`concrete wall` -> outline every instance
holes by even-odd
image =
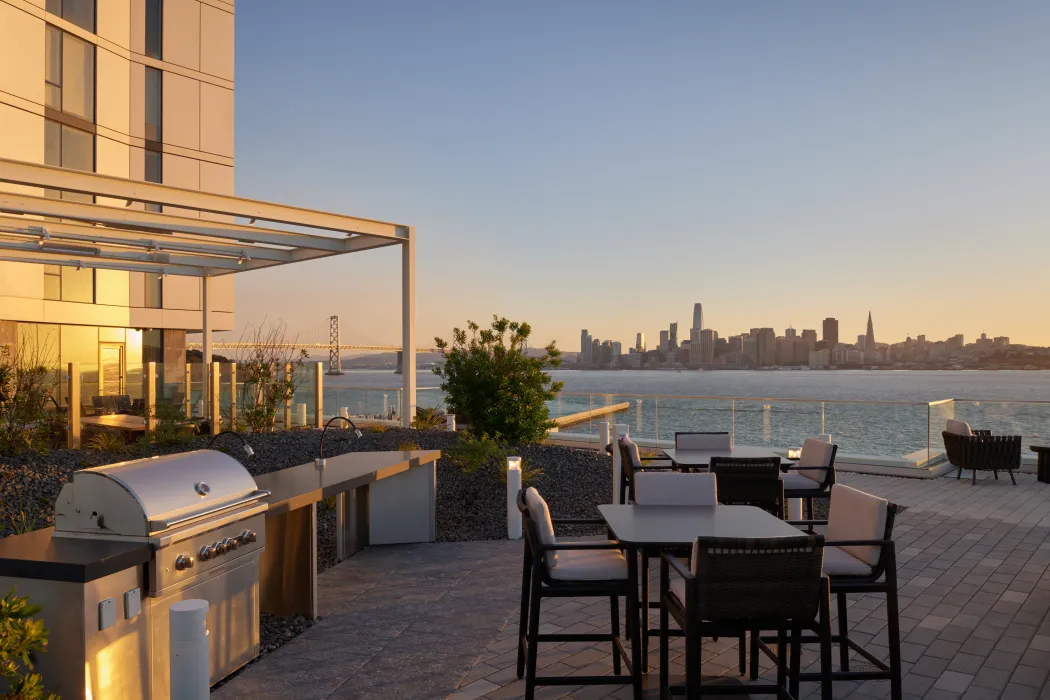
[[[163,183],[225,194],[234,192],[234,4],[225,0],[168,0],[164,2],[163,61],[145,57],[144,0],[104,0],[97,3],[95,35],[44,11],[46,0],[0,0],[0,157],[43,163],[44,159],[44,27],[50,23],[96,45],[96,127],[95,146],[96,172],[135,179],[144,178],[145,66],[163,70]],[[105,272],[99,276],[96,305],[42,302],[43,275],[41,266],[0,262],[0,320],[50,321],[43,314],[78,318],[69,308],[118,305],[125,310],[119,314],[85,308],[75,323],[94,323],[96,318],[141,320],[145,313],[151,322],[144,327],[200,329],[200,281],[170,276],[165,280],[164,310],[143,309],[143,275]],[[217,279],[214,303],[217,330],[233,329],[233,276]],[[43,195],[39,189],[0,184],[0,189]],[[123,202],[99,200],[99,204],[123,206]],[[169,208],[171,214],[197,214]]]

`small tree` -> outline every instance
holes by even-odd
[[[301,382],[308,353],[303,349],[294,349],[295,338],[290,341],[286,339],[287,326],[282,320],[269,325],[265,321],[258,326],[248,325],[242,334],[241,341],[252,344],[237,359],[238,378],[243,381],[238,400],[238,422],[252,432],[272,432],[275,428],[277,409],[293,397]],[[291,366],[291,373],[286,375],[285,366]]]
[[[543,356],[534,358],[527,355],[527,342],[532,330],[528,323],[513,322],[494,315],[490,328],[482,330],[477,323],[469,320],[467,332],[455,327],[451,346],[439,337],[434,340],[444,356],[444,364],[432,371],[443,379],[442,386],[450,412],[463,419],[478,436],[488,436],[512,443],[541,441],[553,425],[546,402],[553,399],[562,387],[562,382],[553,381],[543,369],[560,365],[560,352],[552,341],[546,348]]]
[[[46,449],[51,427],[46,407],[56,385],[57,376],[48,365],[48,358],[53,357],[53,345],[48,338],[43,344],[24,335],[14,353],[9,345],[0,346],[0,449],[27,449],[40,451]]]
[[[6,692],[0,691],[0,700],[59,700],[55,694],[43,691],[42,676],[34,671],[33,653],[47,650],[47,632],[42,621],[33,618],[41,608],[30,604],[27,598],[16,597],[13,591],[0,601],[0,678],[7,687]]]

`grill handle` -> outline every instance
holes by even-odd
[[[238,500],[203,511],[197,512],[183,517],[166,520],[149,520],[151,532],[159,532],[192,521],[217,514],[270,496],[271,492],[267,490],[257,490]]]

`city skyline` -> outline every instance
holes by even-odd
[[[815,2],[802,5],[688,4],[651,8],[624,2],[437,5],[400,0],[389,3],[334,3],[321,23],[287,3],[255,2],[237,14],[237,195],[414,222],[418,238],[418,336],[422,342],[495,314],[531,323],[536,341],[574,349],[580,327],[625,342],[643,329],[653,346],[658,326],[678,318],[685,340],[692,301],[703,297],[706,328],[816,328],[828,314],[843,320],[842,338],[856,338],[870,309],[882,338],[1008,335],[1021,344],[1050,345],[1050,324],[1037,322],[1047,298],[1038,281],[1050,250],[1050,199],[1045,197],[1048,91],[1041,88],[1050,54],[1050,3],[1018,0],[1007,13],[994,4],[888,2],[870,5]],[[310,262],[287,278],[265,271],[237,276],[237,325],[283,317],[293,334],[304,333],[334,313],[344,318],[344,338],[361,343],[398,342],[397,253],[377,250],[366,262]],[[389,52],[388,36],[402,37],[403,49]],[[600,280],[581,271],[582,264],[602,268]],[[981,284],[947,284],[960,274]],[[543,277],[517,276],[520,270],[543,270]],[[355,27],[354,42],[345,42],[346,26]]]

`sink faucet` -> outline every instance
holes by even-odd
[[[244,454],[249,458],[254,455],[254,451],[242,435],[232,430],[224,430],[211,438],[207,446],[209,450],[217,440],[224,435],[232,435],[238,438],[242,442]]]
[[[361,430],[348,418],[343,416],[335,416],[327,421],[321,433],[319,447],[319,454],[315,461],[315,466],[320,469],[326,468],[326,461],[323,450],[325,435],[330,425],[337,420],[346,421],[353,430],[356,437],[361,438],[363,434]]]

